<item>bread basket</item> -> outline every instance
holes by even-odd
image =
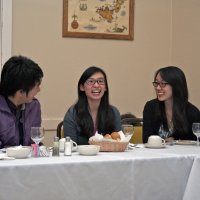
[[[100,151],[103,152],[124,152],[126,149],[129,142],[111,141],[113,142],[109,141],[89,141],[89,144],[94,145],[99,145],[100,147]]]

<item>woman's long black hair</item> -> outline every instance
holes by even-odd
[[[188,90],[187,85],[186,78],[183,72],[180,68],[173,66],[169,66],[167,67],[161,68],[155,73],[154,80],[154,82],[158,74],[159,73],[162,79],[172,86],[172,99],[173,103],[172,114],[172,119],[173,123],[174,131],[180,134],[186,134],[188,131],[188,121],[186,113],[188,101]],[[166,117],[164,101],[159,101],[159,106],[157,110],[157,115],[164,124],[165,129],[169,129],[167,127],[167,121]]]
[[[94,127],[93,121],[88,109],[88,101],[85,92],[80,90],[80,86],[84,84],[88,78],[89,78],[94,74],[99,72],[103,74],[105,81],[105,89],[106,89],[102,98],[98,109],[97,120],[97,129],[99,133],[104,134],[113,132],[115,127],[114,122],[114,116],[113,111],[109,103],[109,90],[108,86],[107,77],[105,73],[101,68],[93,66],[91,66],[85,70],[79,80],[77,88],[78,92],[78,100],[76,104],[75,103],[75,108],[77,115],[77,119],[78,123],[81,128],[82,132],[82,134],[86,135],[89,137],[93,135]]]

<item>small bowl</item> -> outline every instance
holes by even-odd
[[[31,147],[27,146],[18,146],[16,147],[10,147],[6,149],[6,153],[8,157],[21,158],[19,159],[23,158],[26,158],[30,155],[31,151]]]
[[[78,150],[79,154],[84,155],[97,155],[100,150],[100,146],[96,145],[78,145]]]

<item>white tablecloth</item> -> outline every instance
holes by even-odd
[[[200,199],[199,195],[200,185],[200,157],[196,157],[198,158],[195,158],[191,171],[187,184],[187,185],[184,196],[183,200],[195,200]]]
[[[129,151],[117,153],[111,153],[101,152],[96,156],[82,156],[74,152],[72,156],[48,157],[8,160],[0,160],[0,200],[29,200],[36,199],[49,200],[53,199],[62,200],[100,200],[104,199],[115,200],[119,200],[123,199],[128,200],[188,200],[197,199],[198,190],[200,186],[198,179],[200,172],[200,147],[194,146],[175,146],[167,146],[167,148],[159,149],[136,148]]]

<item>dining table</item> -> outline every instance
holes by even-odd
[[[163,148],[146,148],[143,144],[139,144],[122,152],[100,152],[94,156],[89,156],[81,155],[77,152],[73,152],[71,156],[64,156],[62,152],[58,157],[48,156],[50,157],[29,157],[25,159],[4,160],[0,160],[0,200],[33,200],[37,199],[46,200],[103,200],[172,200],[192,200],[199,199],[198,195],[200,186],[200,146],[194,145],[167,145]]]

